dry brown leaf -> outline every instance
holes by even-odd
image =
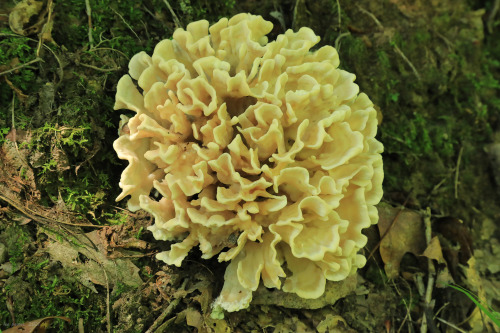
[[[431,239],[431,241],[425,250],[422,255],[430,259],[435,260],[441,265],[437,272],[436,282],[436,286],[440,288],[447,287],[450,283],[454,283],[454,280],[450,274],[448,268],[448,264],[443,255],[443,253],[439,239],[437,236],[436,236]]]
[[[86,234],[76,235],[76,245],[65,242],[54,241],[49,243],[46,250],[50,255],[52,259],[61,262],[62,266],[67,270],[69,276],[73,276],[77,279],[84,285],[97,293],[94,284],[105,286],[109,284],[110,288],[119,282],[127,286],[136,287],[142,284],[138,267],[129,259],[117,259],[111,260],[106,256],[106,252],[96,230]],[[84,262],[78,260],[82,255],[89,259]]]
[[[49,327],[55,317],[56,318],[61,319],[71,323],[71,320],[70,318],[60,316],[52,316],[30,321],[2,331],[4,333],[45,333]]]
[[[467,279],[466,280],[468,284],[467,288],[477,295],[477,300],[482,304],[486,304],[490,305],[489,301],[493,295],[487,295],[487,291],[485,288],[484,280],[483,280],[478,271],[476,265],[476,259],[473,255],[468,262],[468,266],[465,270],[466,275]],[[487,331],[500,332],[500,328],[492,323],[488,316],[484,316],[477,306],[469,318],[469,323],[473,328],[472,332],[485,332]],[[487,326],[488,328],[484,327]]]
[[[214,319],[209,316],[205,318],[205,328],[201,331],[204,332],[223,333],[227,333],[231,332],[231,328],[225,319]]]
[[[431,239],[431,241],[425,250],[422,255],[430,259],[436,260],[439,264],[446,264],[446,262],[444,259],[439,238],[436,236]]]
[[[192,307],[188,307],[185,311],[186,317],[186,321],[187,325],[197,328],[199,330],[203,323],[203,318],[200,312],[194,308]]]
[[[25,102],[27,100],[28,96],[29,95],[24,94],[20,89],[15,86],[14,85],[7,77],[8,76],[4,76],[4,79],[6,82],[10,87],[16,94],[18,98],[21,102]]]
[[[350,329],[349,329],[347,324],[345,320],[341,316],[337,315],[328,314],[317,326],[316,329],[318,333],[335,332],[341,333],[348,332],[354,332]]]
[[[41,29],[44,23],[43,10],[44,5],[44,1],[25,0],[18,3],[12,10],[9,15],[9,25],[12,31],[18,34],[26,36],[34,34],[40,32]],[[29,25],[29,23],[35,21],[36,23]]]
[[[150,247],[148,242],[128,236],[135,226],[132,226],[132,230],[127,226],[123,225],[114,225],[112,226],[105,226],[96,233],[99,238],[100,247],[102,248],[103,253],[107,254],[108,258],[137,257],[150,255],[146,253]]]
[[[27,36],[35,34],[40,34],[41,41],[54,43],[51,34],[53,27],[53,18],[54,20],[53,9],[54,5],[52,0],[36,1],[38,0],[23,0],[16,5],[11,11],[9,15],[9,25],[12,31],[23,36]]]
[[[29,154],[29,150],[25,148],[20,149],[16,141],[6,140],[0,148],[0,183],[4,183],[10,191],[19,193],[24,189],[34,199],[39,198],[39,192],[37,191],[34,173],[27,161]],[[7,138],[21,142],[29,142],[31,135],[23,131],[17,131],[14,129],[7,134]]]
[[[380,234],[383,235],[387,232],[380,245],[380,253],[385,265],[385,271],[388,278],[392,279],[397,277],[399,273],[400,262],[404,255],[409,252],[418,255],[422,254],[426,246],[423,221],[420,214],[409,209],[405,209],[398,215],[400,209],[387,205],[379,205],[379,221],[378,226]]]

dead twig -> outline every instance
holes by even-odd
[[[117,71],[121,70],[122,69],[118,67],[108,68],[110,69],[105,68],[101,68],[91,65],[78,62],[77,65],[78,65],[89,68],[102,72]]]
[[[409,284],[406,280],[402,279],[409,291],[409,298],[408,302],[399,290],[398,287],[394,281],[395,280],[392,280],[392,284],[397,293],[400,297],[407,311],[405,316],[398,330],[397,329],[397,333],[400,333],[404,326],[407,321],[408,321],[408,332],[411,332],[411,324],[412,320],[411,313],[412,295],[412,289],[409,285]]]
[[[43,61],[43,59],[39,57],[36,58],[26,63],[20,65],[8,70],[1,72],[0,71],[0,76],[6,75],[23,68],[35,63],[42,61]]]
[[[106,293],[107,291],[106,300],[106,313],[107,327],[108,333],[112,333],[111,311],[110,300],[110,292],[108,276],[103,264],[100,262],[96,260],[99,264],[103,271],[105,277],[106,283]]]
[[[436,312],[435,314],[435,318],[437,318],[437,317],[440,313],[442,311],[448,306],[450,305],[450,302],[447,302],[441,306]]]
[[[433,321],[433,313],[434,302],[432,299],[432,295],[435,279],[436,272],[432,259],[428,258],[428,279],[426,288],[425,292],[424,303],[424,316],[422,321],[421,330],[422,333],[431,332],[438,332],[436,327]],[[424,220],[426,243],[428,247],[432,239],[431,216],[431,211],[428,206],[424,214]]]
[[[421,80],[421,78],[419,73],[412,63],[406,56],[399,48],[394,42],[390,42],[393,46],[396,53],[399,54],[412,70],[414,74],[417,78],[420,82]]]
[[[90,3],[89,0],[85,0],[86,8],[86,13],[88,17],[88,37],[91,50],[93,47],[94,39],[93,41],[92,28],[91,9]]]
[[[172,16],[174,20],[175,25],[176,23],[177,28],[183,28],[183,27],[175,13],[167,0],[163,0],[163,1],[171,13]]]
[[[467,331],[461,329],[455,325],[439,317],[436,318],[436,319],[449,326],[457,331],[461,333],[467,333]]]
[[[450,173],[444,177],[438,184],[436,184],[430,192],[428,196],[427,195],[427,200],[429,200],[435,191],[437,191],[448,179],[451,175],[451,173]]]
[[[128,60],[129,58],[126,54],[122,52],[122,51],[107,47],[96,47],[90,50],[90,52],[93,52],[103,50],[107,50],[114,51],[118,53],[124,57]]]
[[[149,329],[145,332],[147,333],[151,333],[156,332],[158,328],[164,325],[162,323],[165,319],[168,316],[173,312],[178,305],[182,299],[182,296],[171,301],[169,305],[167,307],[162,313],[154,322]],[[184,279],[182,286],[181,285],[181,290],[185,290],[185,287],[187,283],[187,278],[185,281]]]
[[[392,37],[389,37],[389,43],[393,46],[396,53],[397,54],[404,60],[411,69],[418,80],[421,81],[421,78],[419,73],[412,63],[395,43],[392,39]],[[370,17],[375,23],[380,30],[385,30],[384,26],[381,23],[376,17],[373,13],[370,12],[358,5],[357,4],[358,9],[362,12]]]
[[[463,147],[461,147],[459,153],[457,160],[457,164],[455,170],[454,188],[455,194],[455,199],[458,199],[458,192],[459,176],[459,172],[461,160],[463,152]]]
[[[95,225],[91,224],[73,223],[62,221],[57,220],[42,215],[24,206],[19,202],[2,194],[0,194],[0,199],[6,202],[15,208],[19,211],[24,215],[31,219],[43,224],[49,224],[53,223],[58,224],[63,224],[73,226],[103,228],[107,226]]]
[[[51,26],[50,21],[51,23],[52,14],[54,6],[53,5],[53,0],[49,0],[47,6],[48,11],[48,15],[46,23],[42,26],[41,32],[39,34],[38,45],[36,54],[38,58],[40,55],[40,51],[43,44],[44,46],[43,39],[44,41],[44,36],[47,31]],[[54,42],[51,37],[50,39],[53,43]]]
[[[135,36],[142,44],[142,40],[141,39],[128,23],[126,21],[121,14],[116,11],[116,10],[111,7],[110,7],[113,12],[121,18],[121,19],[124,23]]]
[[[50,52],[52,53],[58,63],[59,67],[59,69],[57,73],[59,77],[59,82],[58,80],[57,85],[60,84],[63,78],[63,74],[64,74],[62,63],[54,51],[49,47],[43,43],[42,45]],[[7,33],[0,33],[0,37],[10,37],[25,38],[30,41],[39,42],[36,40],[25,36]],[[1,77],[2,73],[0,73]],[[40,60],[43,61],[43,59]]]
[[[486,24],[487,28],[489,34],[493,33],[494,21],[499,9],[500,9],[500,0],[495,0],[494,2],[491,10],[486,21]]]
[[[370,12],[358,5],[357,4],[358,9],[365,14],[369,16],[370,16],[380,30],[384,30],[384,26],[381,23],[376,17],[373,13]]]

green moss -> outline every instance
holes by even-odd
[[[0,38],[0,65],[1,71],[7,70],[29,62],[36,58],[36,53],[32,51],[36,43],[27,38],[19,36],[7,37]],[[32,66],[26,66],[5,77],[17,88],[24,93],[37,89],[40,84],[36,79],[35,69],[36,63]],[[12,101],[13,92],[9,85],[4,82],[2,77],[2,84],[0,84],[0,104],[2,107],[10,105]],[[10,112],[0,112],[0,127],[7,127],[10,122]],[[0,34],[4,34],[13,35],[10,30],[2,29]]]
[[[79,283],[74,284],[63,281],[59,276],[57,265],[52,265],[46,256],[33,256],[35,250],[33,233],[29,225],[21,226],[7,222],[2,224],[0,239],[7,247],[9,259],[15,272],[5,281],[4,292],[0,293],[0,304],[7,305],[7,298],[13,301],[12,309],[17,323],[21,323],[50,316],[64,316],[70,318],[73,323],[69,324],[61,320],[55,320],[51,326],[51,332],[60,332],[77,331],[78,321],[82,318],[87,331],[100,331],[103,312],[103,302],[98,300],[98,296]],[[10,327],[13,323],[10,313],[4,306],[0,306],[0,321],[3,329]]]
[[[419,30],[414,33],[415,42],[418,43],[426,43],[430,41],[431,41],[431,34],[426,30]]]
[[[62,316],[67,317],[72,320],[70,324],[61,320],[54,320],[51,326],[51,332],[61,332],[76,331],[80,319],[82,319],[87,330],[94,331],[101,328],[102,308],[95,304],[95,297],[88,288],[84,287],[80,284],[69,284],[62,281],[56,275],[52,275],[46,270],[48,261],[43,261],[38,263],[28,262],[26,266],[21,272],[25,279],[10,278],[5,285],[6,297],[22,296],[20,288],[28,287],[29,297],[29,301],[14,303],[14,312],[16,316],[16,322],[21,323],[50,316]],[[11,326],[10,316],[2,319],[6,326]],[[16,301],[22,301],[18,297]]]

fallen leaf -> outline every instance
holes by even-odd
[[[446,262],[444,259],[439,239],[437,236],[436,236],[431,239],[431,241],[425,250],[422,255],[430,259],[436,260],[439,264],[446,264]]]
[[[46,0],[42,1],[32,0],[23,0],[16,5],[11,11],[9,15],[9,25],[12,31],[23,36],[27,36],[35,34],[39,34],[41,41],[55,43],[51,35],[53,27],[54,17],[53,13],[54,5],[53,0]]]
[[[422,255],[430,259],[435,260],[440,265],[437,270],[436,285],[437,287],[442,288],[447,287],[447,285],[454,282],[454,280],[450,274],[448,268],[447,262],[444,257],[439,239],[440,238],[436,236],[431,239],[431,241],[425,250]]]
[[[205,319],[205,326],[210,329],[205,329],[206,332],[223,333],[230,333],[231,329],[228,323],[223,319],[214,319],[209,316],[208,315]]]
[[[2,331],[4,333],[45,333],[49,327],[53,320],[55,318],[64,320],[68,322],[72,322],[70,318],[59,316],[52,316],[27,322]]]
[[[344,332],[348,332],[352,330],[348,329],[348,327],[349,327],[346,322],[341,316],[337,315],[327,314],[324,320],[323,320],[317,325],[316,329],[318,333],[335,332],[341,333]]]
[[[477,296],[477,300],[482,304],[491,305],[488,301],[490,299],[487,294],[485,289],[483,280],[478,271],[476,267],[476,261],[475,257],[471,257],[468,262],[468,266],[465,270],[468,285],[467,289],[471,291]],[[494,332],[499,332],[500,328],[492,324],[491,319],[490,319],[482,313],[478,307],[476,307],[473,312],[469,319],[469,324],[474,328],[472,332],[482,332],[489,331],[485,326],[485,325],[494,330]]]
[[[388,278],[393,279],[398,276],[401,261],[404,255],[409,252],[418,256],[423,252],[426,246],[423,221],[421,215],[417,212],[407,209],[403,209],[400,213],[400,209],[387,205],[380,205],[378,209],[379,213],[379,219],[378,226],[380,234],[383,238],[380,245],[380,254],[385,265],[384,268]]]
[[[18,34],[25,36],[34,34],[40,32],[42,27],[44,23],[43,13],[44,1],[25,0],[18,3],[12,10],[9,15],[9,25],[12,31]],[[30,25],[33,20],[35,23]]]
[[[0,183],[4,183],[9,190],[18,194],[24,190],[24,193],[29,194],[30,199],[34,199],[39,198],[40,194],[37,190],[34,173],[32,169],[27,161],[29,157],[29,150],[26,148],[19,148],[19,142],[28,142],[31,140],[30,135],[23,131],[17,131],[13,129],[6,135],[10,138],[17,141],[6,140],[0,147]],[[3,191],[0,191],[0,193],[7,194]],[[19,141],[22,137],[23,141]]]
[[[199,311],[192,307],[188,307],[185,311],[186,315],[186,322],[188,326],[196,327],[199,331],[201,329],[200,328],[203,323],[203,318]]]
[[[72,243],[55,241],[49,243],[46,249],[52,260],[60,261],[64,269],[68,271],[68,276],[74,276],[84,285],[96,292],[95,284],[112,287],[119,282],[127,286],[136,287],[143,283],[139,275],[139,268],[129,259],[110,259],[106,256],[98,235],[96,230],[85,234],[75,235],[76,240]],[[80,259],[82,256],[89,259],[83,262]]]
[[[200,304],[201,310],[204,315],[210,311],[210,305],[213,301],[212,293],[213,291],[213,281],[204,274],[198,274],[194,277],[199,280],[199,281],[186,290],[189,294],[197,290],[201,293],[193,297],[193,300]]]
[[[10,87],[16,94],[18,98],[21,102],[25,102],[27,100],[28,96],[21,91],[22,90],[18,88],[6,77],[8,76],[4,76],[4,79],[6,82]]]

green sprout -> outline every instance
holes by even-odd
[[[488,305],[484,305],[480,303],[477,296],[472,294],[471,292],[464,288],[460,286],[456,285],[447,285],[450,287],[466,295],[475,305],[493,321],[497,327],[500,327],[500,313],[495,311]]]

